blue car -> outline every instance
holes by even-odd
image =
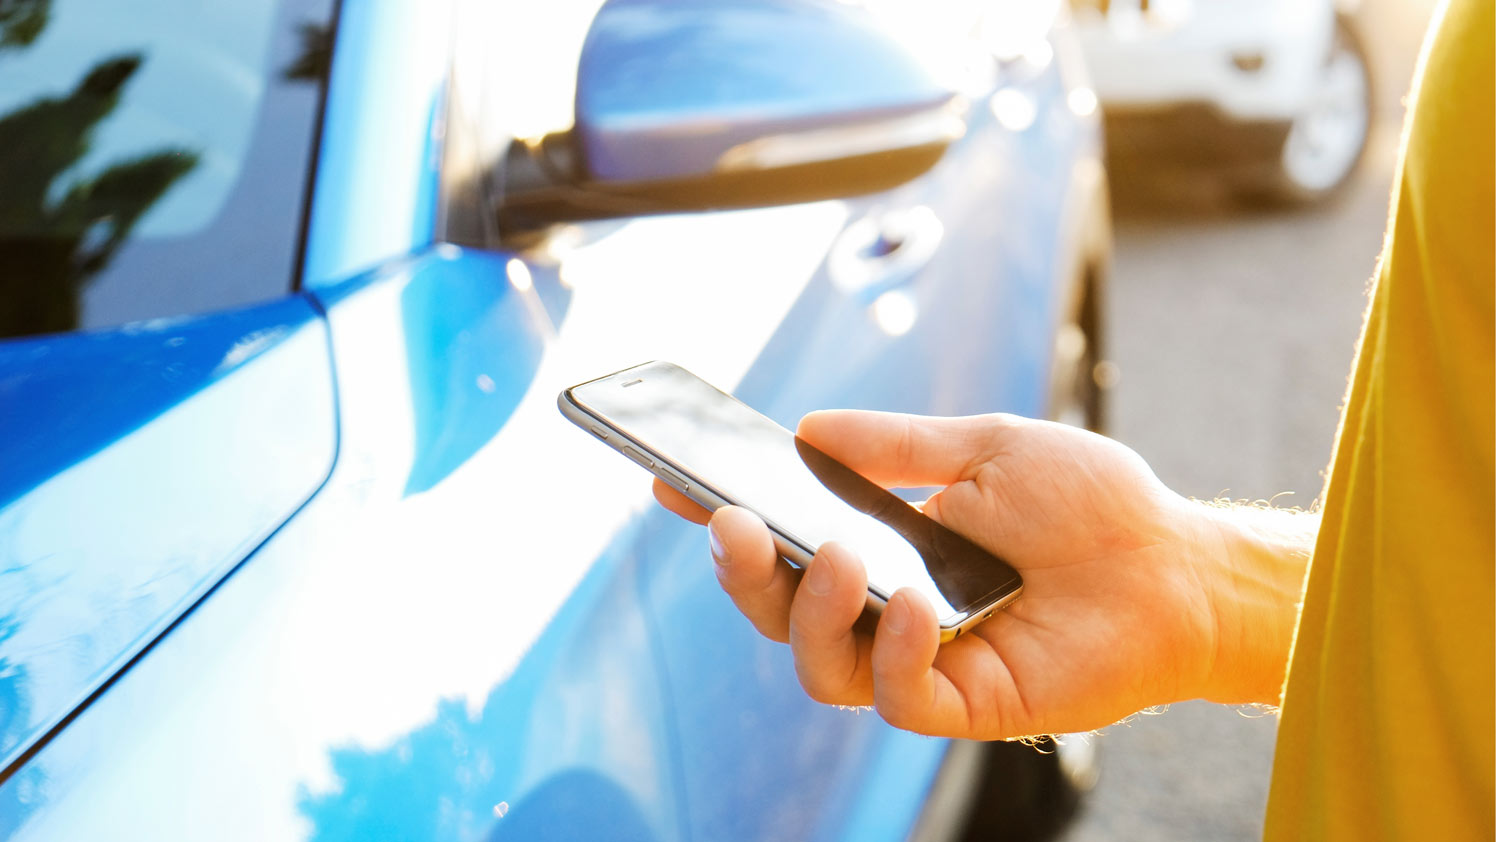
[[[1000,410],[1103,424],[1107,367],[1099,356],[1109,229],[1096,109],[1060,3],[986,4],[976,9],[783,0],[613,0],[572,3],[11,0],[0,16],[0,837],[29,840],[895,840],[993,832],[1040,839],[1075,806],[1073,755],[925,738],[890,729],[873,712],[817,706],[799,689],[787,649],[760,638],[718,589],[700,531],[652,505],[648,477],[556,414],[560,388],[651,358],[676,361],[790,427],[807,410],[834,405],[950,415]]]

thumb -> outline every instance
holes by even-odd
[[[800,422],[797,434],[811,445],[878,484],[888,487],[947,486],[962,480],[996,450],[1018,427],[1031,422],[1014,415],[998,414],[949,418],[854,410],[825,410],[807,414]]]

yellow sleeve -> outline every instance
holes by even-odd
[[[1285,691],[1266,825],[1267,839],[1426,840],[1491,839],[1496,832],[1496,578],[1496,457],[1496,210],[1496,130],[1492,0],[1457,0],[1437,13],[1415,77],[1413,101],[1395,183],[1389,230],[1337,439],[1320,534],[1310,568]]]

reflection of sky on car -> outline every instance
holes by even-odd
[[[280,11],[276,6],[237,0],[207,4],[190,0],[161,0],[144,16],[130,4],[58,2],[51,7],[48,24],[35,44],[0,57],[5,84],[0,86],[0,113],[8,113],[41,98],[64,95],[82,80],[97,61],[128,54],[140,54],[144,62],[126,87],[121,104],[99,127],[90,150],[77,167],[74,176],[89,176],[120,160],[174,145],[199,153],[201,163],[144,216],[138,231],[149,238],[185,234],[209,224],[234,186],[258,114],[272,25]],[[59,194],[72,180],[58,180],[52,191]]]
[[[499,435],[438,486],[441,511],[430,516],[487,521],[494,511],[522,511],[533,505],[584,505],[587,499],[635,499],[634,509],[608,507],[618,521],[579,516],[572,531],[557,535],[546,518],[533,521],[533,531],[505,535],[506,555],[512,558],[584,562],[601,552],[626,517],[649,504],[649,479],[638,469],[561,420],[554,405],[562,388],[634,363],[656,358],[676,360],[729,389],[741,380],[818,267],[826,244],[842,224],[846,211],[839,201],[787,208],[636,220],[566,257],[563,268],[575,296],[526,396]],[[403,685],[422,696],[408,707],[430,715],[430,687],[480,703],[528,645],[513,634],[538,630],[585,571],[562,571],[550,565],[517,564],[495,572],[494,591],[454,594],[450,604],[431,607],[442,615],[441,624],[460,624],[493,615],[493,607],[461,605],[464,599],[488,600],[496,590],[527,595],[503,626],[506,655],[479,666],[462,657],[442,665],[440,647],[433,647],[425,667],[438,674]],[[464,531],[435,528],[420,516],[379,529],[379,546],[404,545],[439,566],[441,557],[465,557],[471,550],[431,547],[434,536],[465,535]],[[380,424],[380,440],[410,442],[409,419],[345,408],[347,424]],[[372,745],[421,721],[400,715],[384,725],[370,722],[358,742]],[[648,325],[620,321],[615,314],[636,309],[639,300],[652,302],[655,316]],[[386,604],[376,597],[349,606],[349,611]],[[392,384],[409,382],[387,367],[381,376]],[[511,477],[501,488],[484,484],[489,476]],[[775,242],[774,249],[744,248],[742,243]],[[406,506],[416,513],[424,508],[417,497]],[[384,719],[386,712],[370,709],[371,719]],[[387,364],[404,366],[392,353]]]
[[[457,94],[485,95],[486,101],[479,105],[486,117],[496,122],[494,128],[508,137],[529,138],[569,128],[572,124],[578,60],[588,28],[603,0],[550,0],[543,4],[504,4],[467,0],[458,9],[457,77],[515,80],[513,84],[485,84],[457,90]]]
[[[353,294],[330,311],[336,358],[356,362],[339,367],[342,428],[339,462],[329,486],[291,523],[283,546],[272,540],[227,588],[254,590],[292,576],[295,595],[265,635],[229,631],[256,619],[233,615],[248,604],[226,592],[191,621],[209,625],[202,635],[172,635],[176,656],[148,658],[135,668],[141,688],[151,687],[150,671],[185,662],[204,665],[182,698],[139,700],[162,709],[159,731],[121,720],[129,704],[106,705],[73,725],[44,755],[46,772],[73,807],[47,810],[45,819],[78,824],[27,827],[41,838],[82,838],[97,799],[128,798],[130,788],[88,774],[89,729],[103,729],[143,782],[167,791],[180,776],[205,774],[180,766],[180,757],[196,757],[197,726],[173,712],[211,711],[214,722],[275,720],[274,745],[232,745],[229,755],[279,758],[245,765],[237,774],[268,770],[303,783],[302,792],[268,793],[244,803],[284,805],[284,814],[256,816],[256,825],[281,829],[271,838],[301,838],[300,798],[334,792],[339,784],[330,762],[333,749],[379,752],[434,718],[443,700],[460,700],[470,718],[478,717],[597,559],[605,554],[629,519],[652,505],[647,475],[561,418],[554,403],[560,389],[648,358],[674,359],[729,389],[740,383],[815,273],[848,212],[841,201],[791,207],[634,220],[562,258],[574,297],[526,394],[496,437],[429,490],[408,496],[404,478],[415,458],[413,418],[388,408],[411,403],[399,275]],[[652,301],[654,317],[642,325],[616,319],[625,302]],[[540,506],[575,509],[560,531],[554,518],[500,516]],[[544,319],[532,280],[512,287]],[[486,641],[481,660],[450,640]],[[505,534],[475,541],[485,525],[503,522]],[[355,528],[321,528],[351,517]],[[115,696],[132,691],[128,680],[110,691]]]
[[[507,677],[536,635],[629,517],[651,505],[647,475],[561,419],[554,404],[561,388],[650,358],[675,359],[730,389],[741,380],[818,267],[826,244],[843,223],[847,211],[839,201],[787,208],[636,220],[566,256],[561,265],[575,296],[527,394],[499,434],[430,493],[406,500],[396,521],[371,523],[363,538],[371,558],[422,558],[421,576],[440,582],[448,565],[464,587],[429,605],[413,603],[397,577],[367,577],[361,599],[343,602],[352,626],[376,629],[395,650],[422,654],[406,666],[406,680],[379,689],[380,702],[358,701],[369,664],[347,664],[341,693],[356,711],[329,704],[330,719],[311,724],[323,749],[352,742],[372,750],[430,718],[439,698],[460,696],[475,716],[493,688]],[[550,518],[512,519],[502,543],[506,563],[473,559],[475,549],[466,543],[470,527],[449,528],[447,522],[485,523],[502,511],[523,511],[536,505],[578,508],[566,531],[557,532]],[[349,405],[343,415],[350,428],[369,423],[383,429],[346,432],[390,442],[410,442],[409,419]],[[466,652],[425,642],[451,635],[494,640],[490,658],[475,663]],[[362,369],[390,384],[410,382],[396,373],[404,364],[393,352],[377,366]],[[639,300],[651,302],[655,316],[648,325],[620,321],[615,314],[635,311]],[[410,613],[395,629],[378,616],[388,604],[402,604]],[[315,790],[331,785],[321,759],[305,776]],[[489,586],[472,587],[472,563],[490,565]],[[633,500],[632,506],[592,507],[587,500]],[[382,387],[355,383],[346,392],[354,397]],[[744,248],[743,243],[775,242],[774,249]],[[362,351],[381,339],[353,340]],[[360,646],[359,652],[380,652],[381,646]],[[326,622],[314,613],[307,622]]]

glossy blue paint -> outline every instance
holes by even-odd
[[[0,455],[7,469],[0,476],[0,506],[8,504],[46,479],[99,450],[232,371],[239,362],[276,343],[317,316],[304,299],[290,298],[263,306],[199,317],[136,322],[125,327],[0,342]]]
[[[350,745],[330,749],[329,758],[340,785],[334,790],[302,796],[297,807],[312,825],[312,840],[392,838],[657,840],[671,838],[667,815],[664,829],[659,828],[658,793],[629,786],[609,763],[609,748],[626,734],[609,733],[596,713],[596,706],[622,706],[641,689],[637,678],[598,662],[601,656],[636,665],[647,663],[647,642],[638,608],[627,588],[619,589],[621,559],[603,557],[576,589],[507,679],[494,687],[476,712],[459,698],[437,700],[435,718],[376,750]],[[499,816],[493,808],[502,803],[508,806]],[[659,704],[651,692],[642,701]],[[611,640],[609,645],[595,645],[598,638]]]
[[[474,284],[492,281],[493,257],[444,248],[347,281],[325,298],[337,366],[342,430],[337,467],[320,492],[172,632],[0,789],[0,826],[24,839],[117,837],[120,827],[148,839],[414,838],[528,840],[537,824],[568,838],[672,842],[680,837],[668,712],[636,586],[637,542],[625,511],[642,507],[648,486],[609,501],[566,532],[535,514],[530,494],[551,494],[578,465],[532,433],[554,413],[552,390],[522,404],[486,443],[424,490],[413,492],[406,481],[426,444],[415,432],[413,392],[429,385],[400,372],[476,371],[547,335],[550,325],[533,292],[500,287],[530,304],[502,330],[476,330],[462,318],[425,325],[417,342],[402,333],[435,300],[472,301]],[[492,429],[490,406],[432,402],[431,411]],[[564,441],[576,431],[552,422],[542,437]],[[99,775],[101,769],[130,769],[128,776]]]
[[[968,134],[930,174],[898,190],[856,201],[582,225],[519,255],[430,244],[452,13],[446,6],[347,1],[342,13],[308,241],[305,288],[325,316],[337,384],[338,458],[322,488],[210,595],[0,787],[0,836],[28,839],[365,839],[369,838],[679,840],[893,840],[907,837],[947,744],[894,731],[872,714],[826,709],[803,696],[786,649],[757,635],[727,601],[711,574],[702,532],[653,508],[645,476],[554,414],[558,389],[650,356],[670,357],[726,386],[786,425],[824,405],[850,405],[924,412],[1043,411],[1053,324],[1058,317],[1063,185],[1095,134],[1069,116],[1055,66],[1030,79],[998,79],[1034,97],[1037,119],[1021,131],[998,125],[982,91],[973,91]],[[938,249],[917,271],[864,291],[840,287],[823,264],[852,222],[924,206],[944,225]],[[311,404],[285,387],[320,370],[308,360],[305,372],[259,386],[266,406],[247,410],[279,438],[299,434]],[[97,532],[153,553],[183,532],[182,510],[144,512],[139,533]],[[814,55],[769,46],[736,54],[771,56],[791,94],[812,96]],[[155,449],[153,462],[108,485],[115,500],[152,474],[196,478],[193,464]],[[868,302],[891,290],[907,296],[915,314],[907,333],[887,329]],[[216,415],[183,441],[204,440],[239,422]],[[676,34],[728,49],[723,31],[685,27]],[[147,411],[140,432],[182,415]],[[848,13],[827,8],[827,42]],[[682,82],[682,97],[694,107],[711,98]],[[26,695],[0,696],[0,711],[20,710]],[[218,519],[238,511],[209,496]],[[0,622],[0,653],[15,633]],[[295,336],[322,332],[311,320]]]
[[[840,824],[866,773],[864,762],[890,733],[876,715],[825,707],[809,700],[799,688],[788,650],[759,636],[716,585],[702,532],[660,513],[651,518],[641,538],[651,563],[642,569],[651,612],[659,624],[663,662],[670,684],[674,724],[680,739],[685,802],[691,838],[744,840],[809,839],[813,828]],[[901,771],[902,794],[889,803],[916,810],[936,766],[911,763]],[[889,826],[869,840],[905,838],[910,826]]]
[[[714,171],[723,153],[743,142],[782,133],[841,127],[928,112],[944,105],[954,94],[869,14],[854,6],[769,0],[739,0],[696,4],[657,0],[607,0],[598,11],[581,52],[576,95],[576,128],[589,174],[599,180],[636,181],[700,176]]]
[[[543,340],[530,328],[535,322],[533,303],[507,283],[503,258],[470,252],[461,259],[432,259],[402,291],[402,308],[416,440],[415,458],[406,487],[411,494],[429,489],[463,463],[498,432],[528,390],[543,352]]]
[[[814,838],[828,842],[862,842],[869,840],[886,839],[891,841],[906,839],[923,812],[929,788],[917,786],[919,782],[931,782],[927,772],[939,769],[949,747],[949,741],[899,731],[879,724],[879,736],[868,756],[859,759],[860,775],[843,778],[843,789],[834,796],[842,806],[832,819],[818,828]],[[877,715],[863,710],[860,715],[872,717]]]
[[[326,334],[317,312],[305,299],[294,297],[266,306],[214,316],[140,323],[114,330],[0,344],[0,404],[19,411],[7,412],[0,449],[11,497],[0,509],[0,698],[6,700],[0,722],[0,768],[8,768],[20,752],[82,701],[306,500],[332,467],[336,428]]]
[[[431,244],[435,224],[446,83],[450,67],[452,3],[389,3],[349,0],[341,4],[310,216],[302,284],[308,290],[328,285]]]

